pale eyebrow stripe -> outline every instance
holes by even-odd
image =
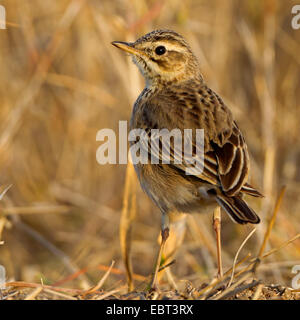
[[[174,44],[170,42],[162,41],[159,41],[155,42],[156,46],[154,47],[162,46],[166,47],[167,50],[170,51],[185,52],[186,50],[186,48],[182,46],[178,46],[180,45],[174,43]]]

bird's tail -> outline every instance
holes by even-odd
[[[264,197],[259,191],[250,185],[250,184],[247,183],[242,187],[241,192],[244,193],[245,193],[252,196],[257,197]]]
[[[260,222],[260,218],[258,216],[248,205],[240,196],[229,197],[225,195],[221,194],[223,195],[217,195],[217,201],[221,207],[225,210],[234,221],[240,224],[244,224],[249,223],[256,224]]]

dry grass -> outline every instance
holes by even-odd
[[[186,1],[172,0],[159,1],[135,0],[102,1],[94,0],[3,0],[8,19],[7,30],[0,30],[0,104],[0,193],[12,185],[1,201],[0,222],[0,265],[5,266],[9,287],[1,293],[5,299],[68,299],[141,298],[154,262],[160,225],[160,214],[136,183],[135,177],[127,173],[125,165],[99,165],[96,161],[96,132],[103,128],[118,129],[118,120],[129,120],[132,105],[143,86],[143,80],[129,59],[109,44],[114,40],[132,40],[156,28],[174,29],[185,36],[198,56],[205,79],[225,100],[231,108],[246,138],[251,155],[252,171],[251,182],[267,196],[263,200],[248,199],[263,220],[256,231],[239,252],[240,265],[236,266],[232,285],[226,289],[231,273],[226,274],[223,282],[209,284],[216,274],[216,255],[211,216],[199,215],[173,221],[174,236],[167,249],[165,263],[172,262],[175,248],[176,260],[161,278],[162,292],[157,298],[168,295],[174,298],[244,298],[251,299],[276,298],[299,299],[299,294],[291,292],[292,266],[300,263],[300,238],[296,239],[282,250],[276,250],[300,233],[300,145],[299,134],[300,102],[300,32],[291,28],[291,7],[298,1],[260,0],[190,0]],[[236,254],[242,243],[253,227],[235,225],[223,214],[222,219],[223,270],[230,270]],[[137,291],[128,296],[125,264],[133,271],[127,277],[132,280]],[[263,257],[255,276],[242,270],[257,266],[256,255]],[[280,208],[275,210],[278,195],[284,184],[286,189]],[[122,222],[120,246],[119,228],[121,216]],[[275,211],[277,217],[269,222]],[[187,231],[182,245],[185,226]]]

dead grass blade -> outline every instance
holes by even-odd
[[[238,280],[229,287],[222,292],[222,296],[217,298],[224,298],[225,295],[240,284],[241,284],[250,277],[251,273],[253,276],[253,267],[257,261],[257,257],[250,260],[248,265],[243,268],[238,272],[234,274],[234,278]],[[222,278],[218,279],[213,279],[210,285],[207,286],[196,294],[195,295],[202,300],[206,299],[206,297],[212,294],[213,290],[217,290],[217,288],[221,287],[224,282],[228,279],[228,273],[232,272],[232,268],[226,272]],[[266,253],[261,257],[261,261],[267,257],[285,247],[297,239],[300,238],[300,234],[298,234],[287,241],[283,243],[278,247],[273,249]],[[248,255],[235,265],[235,268],[243,262],[247,261],[251,255]],[[246,273],[246,276],[242,276],[242,275]],[[257,283],[252,285],[255,286]]]
[[[54,296],[57,296],[63,298],[65,300],[78,300],[77,298],[63,293],[61,292],[53,291],[52,289],[44,288],[43,291],[50,294]]]
[[[254,233],[256,230],[256,228],[254,228],[248,235],[242,243],[237,252],[235,256],[233,264],[231,277],[229,282],[227,286],[227,287],[231,287],[230,286],[233,280],[234,276],[236,262],[239,254],[242,249],[246,243]]]
[[[118,275],[125,275],[126,273],[127,272],[116,268],[111,268],[111,270],[110,267],[105,265],[99,264],[99,265],[93,268],[84,268],[74,273],[69,275],[61,280],[58,281],[53,284],[53,286],[59,286],[66,283],[76,279],[82,274],[85,274],[88,270],[95,269],[96,269],[107,272],[109,269],[111,274]],[[146,277],[138,274],[133,273],[132,276],[135,280],[142,282],[146,281],[147,279]]]
[[[119,292],[125,289],[126,287],[127,286],[122,286],[116,289],[112,289],[114,290],[109,291],[102,295],[94,299],[99,300],[103,300],[108,297],[114,295],[114,294]]]
[[[21,229],[22,230],[46,248],[54,255],[59,258],[62,263],[73,273],[79,271],[77,266],[76,266],[72,263],[70,258],[61,250],[59,249],[54,245],[38,232],[23,222],[15,215],[12,216],[14,223],[14,225]],[[80,274],[81,280],[81,284],[83,288],[88,287],[90,287],[88,279],[86,278],[84,274],[82,274],[81,276]]]
[[[6,223],[6,221],[7,221],[5,217],[0,217],[0,245],[3,245],[4,243],[5,242],[1,240],[2,236],[2,233],[4,229],[4,227]]]
[[[79,295],[85,291],[78,289],[64,288],[56,287],[49,285],[43,285],[35,283],[30,283],[22,281],[14,281],[5,283],[6,288],[7,287],[26,288],[40,288],[42,285],[43,289],[48,289],[59,292],[67,292],[73,295]]]
[[[66,213],[70,211],[70,206],[58,205],[46,205],[42,206],[38,205],[40,206],[29,206],[25,207],[19,206],[21,207],[7,207],[2,209],[3,215],[19,214],[23,215],[32,214],[61,214]]]
[[[248,289],[250,289],[258,285],[261,282],[258,280],[253,280],[251,283],[247,284],[242,284],[242,283],[247,280],[243,280],[240,285],[239,285],[233,290],[232,290],[224,295],[223,296],[223,297],[221,298],[226,299],[233,297],[242,292]],[[217,300],[219,300],[218,298]]]
[[[277,215],[278,212],[282,202],[282,200],[286,190],[286,189],[285,185],[281,190],[281,191],[277,200],[276,203],[272,216],[268,225],[268,227],[265,233],[264,239],[259,252],[258,254],[258,258],[260,258],[262,256],[266,246],[267,242],[269,238],[275,222]]]
[[[200,297],[202,300],[206,298],[211,292],[211,291],[217,287],[222,285],[222,283],[223,283],[229,279],[228,276],[232,271],[232,268],[231,268],[225,272],[222,278],[214,278],[209,285],[204,288],[197,293],[195,293],[196,298],[197,297]],[[236,262],[235,267],[237,267],[239,266],[246,261],[251,257],[251,254],[249,252],[247,256],[246,256],[237,263]]]
[[[123,206],[120,223],[120,242],[123,260],[125,265],[127,278],[128,288],[130,292],[133,288],[133,275],[131,259],[130,258],[131,244],[132,222],[135,218],[136,214],[136,178],[134,169],[133,164],[129,161],[126,172],[125,191],[124,190]]]
[[[104,275],[99,281],[97,285],[87,290],[83,295],[84,296],[88,295],[89,294],[96,292],[94,291],[99,291],[100,287],[101,288],[108,277],[115,262],[116,261],[112,261],[110,268],[108,269]]]
[[[59,22],[46,51],[41,57],[36,69],[35,73],[32,77],[27,87],[24,92],[20,95],[20,99],[16,103],[10,115],[8,122],[5,127],[5,130],[1,133],[0,142],[0,151],[2,151],[14,137],[20,128],[23,116],[28,107],[31,106],[31,102],[36,98],[43,83],[47,72],[49,69],[52,61],[56,52],[64,38],[64,33],[70,26],[85,2],[85,0],[73,0],[66,9],[63,16]]]
[[[288,245],[293,242],[299,238],[300,238],[300,233],[290,239],[281,244],[280,246],[269,251],[265,254],[263,255],[261,259],[264,259],[272,254],[273,254],[277,252]]]
[[[0,197],[0,201],[1,201],[7,192],[12,186],[12,184],[11,184],[8,186],[1,192]]]
[[[41,287],[38,287],[35,289],[28,295],[23,299],[25,300],[35,300],[35,299],[43,290],[43,286],[39,286]]]
[[[248,273],[247,273],[242,277],[235,282],[232,286],[227,288],[224,290],[218,295],[214,297],[209,299],[210,300],[219,300],[224,297],[228,295],[230,293],[241,284],[246,281],[246,280],[250,278],[251,274],[250,272]]]
[[[252,300],[259,300],[260,294],[261,296],[263,286],[264,286],[263,284],[259,284],[252,298]]]
[[[52,73],[48,73],[45,82],[54,85],[67,88],[72,90],[76,92],[79,92],[95,99],[103,105],[105,101],[105,107],[110,108],[116,103],[116,99],[110,94],[106,91],[101,89],[101,87],[95,86],[88,83],[79,79],[74,78],[67,75],[64,75]]]
[[[278,247],[271,250],[266,253],[260,258],[260,262],[267,257],[277,252],[291,243],[300,238],[300,233],[295,236],[287,241],[286,241],[283,243]],[[237,277],[246,272],[252,269],[253,271],[254,269],[255,264],[257,264],[257,258],[254,258],[249,261],[250,263],[243,269],[238,272],[235,276]]]

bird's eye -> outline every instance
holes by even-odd
[[[162,55],[166,52],[166,48],[163,46],[159,46],[155,49],[155,53],[158,55]]]

